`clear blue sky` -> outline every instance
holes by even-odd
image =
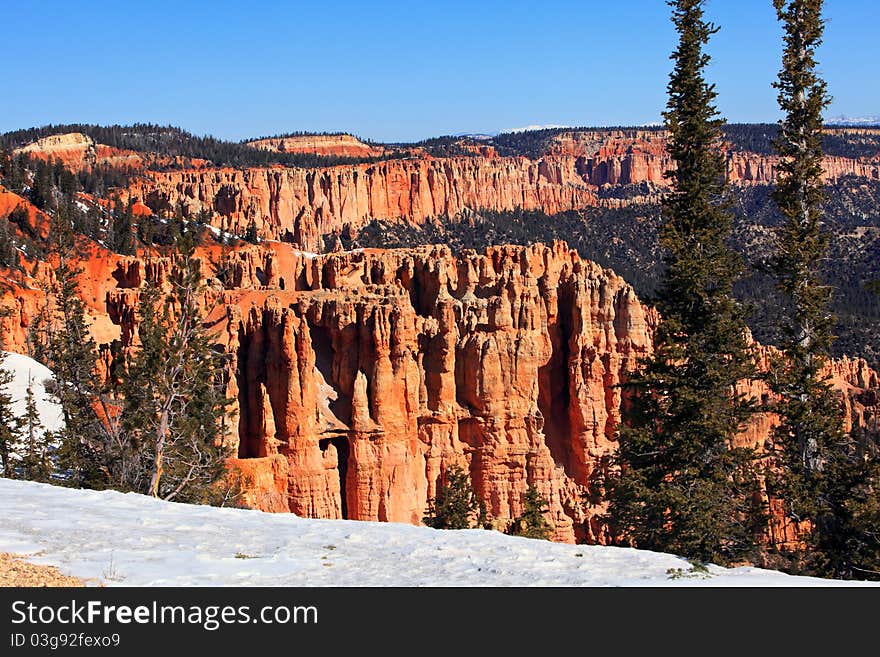
[[[139,121],[178,125],[197,133],[233,139],[298,130],[346,131],[383,141],[412,140],[444,134],[487,132],[533,124],[598,125],[658,122],[675,39],[664,0],[531,0],[288,1],[282,2],[133,0],[102,2],[0,0],[3,19],[3,97],[0,101],[0,131],[61,122],[127,123]],[[771,85],[779,65],[781,33],[770,0],[709,0],[708,15],[723,28],[709,46],[713,61],[708,76],[718,85],[720,110],[729,121],[775,121],[778,115]],[[877,0],[828,0],[826,42],[819,54],[821,70],[835,99],[827,116],[879,114],[880,4]]]

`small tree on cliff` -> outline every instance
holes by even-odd
[[[129,200],[127,204],[124,204],[117,198],[114,204],[107,243],[108,247],[116,253],[124,255],[133,255],[135,251],[134,244],[134,226],[133,201]]]
[[[427,510],[423,520],[425,524],[436,529],[465,529],[482,526],[485,519],[485,512],[483,507],[474,492],[467,474],[458,466],[453,466],[445,472],[445,479],[437,491],[436,497],[429,501]]]
[[[820,278],[819,265],[827,255],[829,237],[822,227],[824,196],[822,173],[823,110],[829,103],[825,83],[816,72],[815,52],[822,39],[824,27],[822,16],[823,0],[773,0],[785,33],[782,66],[777,83],[779,105],[785,114],[774,146],[781,157],[773,197],[785,221],[778,232],[775,266],[779,289],[788,303],[784,320],[783,356],[775,362],[769,377],[771,388],[778,394],[780,423],[773,435],[777,469],[768,479],[772,493],[784,499],[786,515],[810,528],[808,536],[812,549],[805,562],[812,572],[839,577],[862,577],[875,571],[879,544],[875,527],[860,525],[871,488],[872,455],[844,432],[842,405],[822,371],[829,359],[835,319],[830,311],[831,290]],[[865,559],[864,546],[873,541],[873,556],[865,566],[857,563]],[[795,555],[795,561],[803,563],[803,555]]]
[[[45,482],[49,481],[53,471],[53,466],[51,458],[52,434],[48,432],[39,417],[33,385],[33,379],[29,376],[25,399],[25,412],[21,420],[21,470],[23,479]]]
[[[142,292],[139,304],[140,319],[138,333],[141,344],[129,358],[122,388],[124,397],[123,422],[125,435],[142,457],[142,467],[131,475],[137,477],[129,483],[135,489],[162,499],[203,503],[214,501],[215,483],[224,477],[228,451],[222,444],[222,424],[229,401],[225,395],[224,362],[206,331],[198,297],[203,291],[199,260],[195,259],[193,243],[184,237],[177,240],[175,259],[175,276],[169,302],[155,287],[149,286]]]
[[[725,191],[725,164],[721,149],[721,119],[716,115],[714,87],[706,83],[702,72],[710,58],[702,49],[717,28],[703,19],[703,0],[676,0],[669,3],[680,43],[671,57],[675,65],[668,86],[669,98],[665,115],[669,151],[677,167],[668,173],[673,190],[664,198],[661,237],[666,269],[656,302],[663,319],[655,335],[655,352],[625,384],[631,398],[620,440],[616,474],[609,477],[609,520],[616,536],[643,548],[674,552],[698,560],[725,563],[741,559],[753,549],[750,499],[754,484],[751,450],[734,447],[734,440],[753,412],[752,403],[736,391],[737,382],[752,376],[755,368],[748,347],[742,309],[732,296],[732,287],[741,270],[740,258],[726,245],[733,219],[722,199]]]
[[[548,540],[552,537],[553,529],[544,516],[549,510],[548,502],[534,486],[529,486],[524,497],[524,508],[522,514],[513,520],[507,531],[508,534],[530,538]]]
[[[15,468],[21,443],[20,439],[21,421],[12,407],[12,397],[8,389],[14,378],[13,372],[1,367],[6,354],[2,352],[2,346],[0,346],[0,475],[11,479],[15,474]]]
[[[57,259],[54,280],[49,286],[51,306],[47,311],[41,352],[54,373],[53,392],[61,407],[64,426],[59,435],[58,466],[64,473],[67,483],[75,487],[104,488],[112,485],[110,457],[120,440],[117,423],[102,387],[97,365],[97,347],[90,333],[78,281],[79,269],[72,264],[76,242],[69,219],[60,208],[53,217],[50,236],[52,253]]]

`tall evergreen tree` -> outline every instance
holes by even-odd
[[[754,375],[742,309],[732,296],[732,287],[741,270],[741,261],[727,245],[733,221],[725,203],[725,165],[721,148],[721,121],[714,104],[717,93],[702,74],[710,59],[703,49],[717,28],[704,19],[703,0],[676,0],[669,2],[680,43],[671,58],[675,64],[669,80],[665,121],[668,132],[668,150],[677,167],[668,173],[673,190],[664,198],[661,244],[665,252],[665,274],[655,302],[663,318],[655,337],[655,351],[625,383],[631,399],[620,441],[616,473],[608,477],[611,527],[618,537],[643,548],[670,551],[698,560],[727,563],[747,557],[754,546],[752,450],[735,446],[735,439],[753,411],[753,403],[737,390],[737,383]]]
[[[204,292],[199,260],[195,258],[193,242],[185,236],[178,238],[176,246],[176,276],[168,304],[158,289],[149,285],[142,293],[139,305],[139,346],[130,357],[122,388],[125,401],[122,414],[124,433],[145,460],[136,489],[153,496],[181,501],[211,502],[215,484],[225,476],[225,458],[229,455],[222,443],[223,424],[229,402],[225,395],[224,364],[205,328],[198,297]]]
[[[112,214],[112,219],[108,239],[108,247],[116,253],[123,255],[134,255],[134,231],[133,201],[129,200],[128,204],[124,204],[118,199],[116,199]]]
[[[15,474],[14,467],[20,446],[21,420],[12,407],[12,397],[9,387],[15,378],[13,372],[3,367],[6,356],[4,349],[4,336],[0,332],[0,476],[12,478]],[[0,308],[0,318],[7,316],[12,313],[6,306]]]
[[[12,407],[12,397],[8,387],[15,380],[12,372],[2,367],[5,353],[0,350],[0,475],[9,478],[15,477],[15,467],[20,456],[21,442],[20,438],[21,420]]]
[[[48,482],[53,471],[51,452],[52,434],[47,431],[40,418],[37,407],[32,378],[29,373],[28,385],[26,391],[24,415],[21,419],[21,464],[22,478],[33,481]]]
[[[779,92],[777,101],[785,114],[774,146],[781,157],[773,197],[785,221],[778,232],[775,268],[779,288],[787,302],[784,323],[783,357],[776,361],[770,375],[771,388],[778,394],[780,423],[774,434],[777,470],[770,476],[771,493],[782,498],[787,516],[807,528],[809,555],[794,554],[794,562],[819,574],[844,577],[859,576],[852,548],[861,532],[855,520],[854,505],[870,486],[868,456],[844,430],[842,404],[822,372],[829,359],[835,320],[830,310],[831,290],[821,279],[818,266],[827,255],[829,238],[823,227],[824,184],[822,178],[823,111],[829,103],[825,82],[817,75],[815,53],[822,40],[825,25],[822,16],[823,0],[773,0],[777,15],[784,28],[782,67],[775,85]]]
[[[73,256],[76,239],[68,219],[59,212],[53,218],[50,237],[54,256],[58,263],[54,273],[54,281],[51,286],[51,306],[48,310],[43,353],[55,376],[53,391],[61,407],[64,426],[59,436],[58,462],[66,477],[66,482],[74,487],[105,488],[112,484],[107,458],[113,444],[119,441],[116,413],[108,407],[97,368],[97,347],[90,333],[84,304],[81,297],[77,277],[80,271],[74,264]]]

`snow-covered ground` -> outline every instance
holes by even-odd
[[[793,577],[776,572],[750,568],[725,569],[710,565],[708,574],[692,573],[688,562],[676,556],[624,548],[559,544],[507,536],[495,531],[475,530],[446,531],[400,524],[304,519],[293,515],[168,503],[140,495],[65,489],[37,483],[0,479],[0,551],[28,554],[32,562],[58,566],[63,573],[88,579],[93,584],[145,586],[174,585],[335,586],[532,586],[543,585],[570,586],[805,586],[841,584],[824,580]]]
[[[53,373],[45,366],[33,359],[25,355],[5,351],[5,356],[0,362],[0,367],[12,372],[14,378],[11,384],[5,390],[11,395],[13,402],[13,410],[20,417],[24,417],[26,410],[26,392],[30,380],[32,387],[40,420],[47,431],[55,431],[63,427],[63,420],[60,405],[46,392],[44,383],[53,378]]]

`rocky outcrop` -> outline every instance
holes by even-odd
[[[138,153],[95,143],[93,139],[81,133],[67,133],[47,136],[18,149],[14,152],[46,160],[60,160],[68,168],[78,171],[98,165],[103,165],[121,168],[139,169],[144,166],[145,160]]]
[[[289,261],[295,269],[278,271],[290,282],[287,289],[235,295],[238,331],[229,348],[235,352],[239,411],[238,460],[274,464],[277,454],[289,460],[286,499],[291,512],[316,517],[419,522],[442,474],[451,465],[465,466],[491,517],[503,525],[522,511],[522,497],[529,483],[536,485],[549,500],[558,540],[602,540],[601,526],[590,527],[590,509],[581,496],[604,456],[613,450],[621,397],[614,386],[649,348],[654,312],[643,307],[623,280],[559,244],[549,247],[501,247],[455,259],[444,246],[395,251],[360,251]]]
[[[374,219],[418,223],[437,216],[455,217],[466,210],[481,211],[541,210],[549,214],[599,205],[621,206],[656,201],[668,182],[664,174],[674,166],[665,149],[665,132],[657,130],[568,131],[553,138],[537,161],[522,157],[498,157],[494,149],[483,145],[472,146],[475,157],[434,158],[423,156],[357,165],[296,169],[278,166],[247,169],[208,169],[156,172],[135,180],[127,193],[159,212],[180,206],[190,215],[207,209],[214,227],[241,236],[253,223],[261,237],[291,242],[311,251],[324,251],[323,235],[356,231]],[[729,180],[736,185],[768,184],[774,181],[779,158],[731,149],[726,154]],[[824,164],[826,178],[833,181],[847,175],[880,180],[880,160],[827,157]],[[350,136],[272,138],[251,143],[263,148],[294,148],[320,150],[318,143],[353,140]],[[633,185],[648,187],[637,196],[609,197],[608,188]]]
[[[614,434],[620,418],[620,392],[615,386],[649,349],[655,313],[639,304],[630,286],[612,272],[582,259],[566,246],[500,247],[455,258],[446,246],[400,250],[367,250],[315,256],[276,242],[202,257],[215,307],[220,301],[226,310],[210,322],[233,357],[231,386],[237,430],[229,439],[238,456],[231,464],[245,473],[246,501],[268,510],[285,509],[309,516],[418,523],[445,470],[459,464],[467,470],[491,518],[502,527],[521,512],[524,490],[534,484],[550,501],[557,540],[605,540],[601,525],[591,521],[596,510],[585,501],[585,488],[614,447]],[[120,288],[107,295],[108,307],[126,343],[133,339],[137,289],[147,280],[162,287],[170,273],[168,259],[121,258],[113,275]]]
[[[380,157],[387,151],[384,147],[370,145],[349,134],[336,134],[332,135],[295,135],[284,137],[265,138],[246,142],[248,146],[262,150],[290,153],[306,153],[324,156],[351,157]]]
[[[290,511],[304,516],[418,523],[446,470],[455,464],[465,468],[495,525],[503,527],[522,511],[523,493],[532,484],[548,499],[556,540],[604,542],[608,537],[600,516],[604,505],[587,494],[614,452],[623,401],[618,385],[651,349],[657,314],[638,300],[630,286],[614,273],[582,259],[564,244],[488,248],[484,253],[468,251],[456,257],[443,245],[394,250],[362,250],[315,255],[275,241],[235,248],[203,247],[197,252],[208,284],[204,297],[210,329],[230,357],[228,394],[234,399],[226,440],[235,453],[229,475],[243,486],[243,503],[269,511]],[[136,340],[137,298],[147,282],[169,291],[173,277],[173,262],[165,256],[121,257],[93,251],[84,262],[80,280],[97,342],[130,345]],[[876,427],[880,402],[878,375],[859,359],[841,359],[830,364],[829,375],[844,397],[848,427]],[[42,292],[33,284],[10,297],[16,313],[2,320],[5,334],[24,341],[30,314],[40,307]],[[763,414],[740,437],[741,443],[763,449],[776,420]],[[780,522],[771,527],[775,541],[794,540],[794,529]],[[755,382],[743,390],[757,399],[769,393]],[[767,367],[774,350],[759,347],[761,367]]]
[[[525,158],[461,158],[392,160],[380,163],[310,169],[258,168],[239,170],[152,172],[151,179],[134,181],[129,193],[157,210],[181,205],[189,214],[207,210],[213,213],[212,223],[221,230],[243,235],[252,221],[262,237],[291,241],[310,251],[322,250],[321,235],[359,228],[374,219],[418,221],[442,215],[453,216],[466,209],[511,210],[516,208],[540,209],[551,214],[597,203],[594,192],[578,173],[572,159],[532,161]]]
[[[502,527],[522,511],[522,497],[527,485],[535,485],[549,501],[557,540],[603,542],[608,538],[599,517],[604,505],[589,501],[588,488],[614,451],[622,401],[619,385],[641,357],[649,353],[656,312],[642,305],[624,281],[558,243],[552,246],[498,247],[454,258],[446,247],[345,252],[314,257],[282,244],[262,245],[229,255],[227,271],[233,271],[223,297],[232,309],[226,319],[229,349],[235,356],[238,433],[231,440],[256,480],[280,482],[278,457],[288,460],[286,487],[267,497],[262,483],[258,493],[276,505],[282,498],[294,513],[316,517],[418,522],[444,471],[454,464],[465,467],[491,518]],[[869,390],[880,384],[877,374],[860,359],[841,359],[828,368],[835,386],[845,397],[848,426],[873,426],[878,410]],[[758,415],[739,440],[762,450],[776,421],[769,415]],[[258,290],[234,290],[235,281],[250,282],[248,271],[271,271]],[[743,389],[758,400],[769,393],[759,382]],[[767,367],[773,350],[758,346],[761,366]],[[782,524],[776,530],[781,540],[793,532]]]

